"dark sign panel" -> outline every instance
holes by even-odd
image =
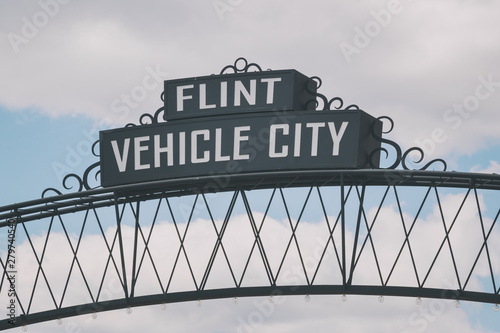
[[[165,81],[165,101],[166,119],[169,120],[217,115],[279,110],[279,111],[296,110],[306,110],[315,108],[315,97],[306,90],[308,84],[311,91],[316,92],[316,83],[295,70],[277,70],[252,73],[227,74],[171,80]]]
[[[159,180],[221,174],[236,174],[252,172],[294,170],[354,168],[364,168],[369,167],[368,159],[371,152],[381,144],[371,134],[372,125],[376,129],[377,135],[381,135],[381,122],[362,111],[300,111],[290,112],[276,111],[272,113],[258,114],[246,114],[236,117],[227,116],[206,118],[202,121],[182,120],[158,124],[110,130],[100,132],[101,171],[101,182],[103,186],[109,186]]]

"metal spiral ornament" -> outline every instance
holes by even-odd
[[[91,173],[95,172],[94,177],[95,181],[99,183],[100,168],[100,162],[95,162],[88,167],[84,172],[83,177],[73,173],[67,175],[63,178],[62,185],[68,191],[72,190],[75,192],[81,192],[84,190],[90,190],[95,189],[100,187],[100,184],[92,187],[89,182]],[[63,192],[53,187],[43,190],[41,197],[44,198],[51,192],[57,195],[62,195]],[[95,156],[99,156],[95,151],[95,147],[99,141],[96,141],[92,147],[92,151]],[[71,184],[75,182],[76,180],[76,186]]]
[[[392,140],[386,139],[380,136],[376,133],[375,128],[376,122],[374,122],[371,128],[371,133],[374,138],[378,141],[389,145],[394,148],[396,153],[395,160],[392,165],[391,165],[385,169],[394,169],[400,164],[402,156],[402,151],[400,146]],[[376,154],[380,152],[384,152],[387,160],[389,157],[389,153],[387,149],[383,147],[379,147],[371,152],[369,158],[369,163],[372,168],[377,168],[373,161]],[[390,117],[386,116],[382,116],[377,118],[378,121],[388,120],[390,124],[390,128],[386,131],[382,130],[382,134],[388,134],[393,130],[394,126],[394,122]]]
[[[350,105],[343,109],[344,101],[339,97],[334,97],[329,99],[324,95],[316,91],[322,86],[322,80],[318,76],[314,76],[309,78],[306,88],[307,92],[316,98],[309,100],[306,104],[308,108],[313,102],[315,104],[314,107],[317,110],[327,111],[344,110],[360,110],[358,106],[354,104]],[[318,102],[318,97],[321,101],[321,103]]]
[[[248,61],[243,57],[241,57],[237,59],[236,60],[233,65],[228,65],[223,68],[220,73],[221,74],[229,74],[225,72],[233,70],[232,71],[233,74],[240,73],[245,73],[249,72],[250,69],[254,69],[254,71],[262,72],[262,69],[258,64],[254,63],[248,63]]]
[[[127,128],[139,126],[144,125],[158,124],[159,123],[166,122],[166,116],[165,107],[161,107],[152,115],[148,113],[145,113],[140,116],[139,121],[139,125],[137,125],[133,123],[128,123],[128,124],[124,126]],[[163,114],[161,118],[160,117],[161,114]]]
[[[405,170],[410,170],[407,165],[407,159],[410,153],[414,152],[418,152],[419,156],[417,159],[412,161],[415,164],[421,163],[423,161],[424,157],[424,153],[422,149],[418,147],[413,147],[409,149],[403,154],[402,163],[402,165]],[[443,159],[439,158],[430,161],[421,168],[417,170],[427,170],[431,165],[439,163],[442,164],[442,170],[439,171],[446,171],[447,167],[446,163]]]
[[[431,160],[419,169],[412,169],[408,166],[411,153],[418,152],[418,158],[410,161],[414,164],[418,164],[422,162],[424,158],[424,151],[419,147],[411,147],[403,153],[401,147],[395,142],[391,140],[383,138],[376,133],[375,128],[376,122],[374,122],[371,129],[371,134],[377,141],[384,143],[392,147],[395,151],[395,161],[388,167],[382,169],[396,169],[400,164],[404,170],[426,170],[433,164],[442,164],[442,171],[446,171],[447,165],[445,161],[440,158]],[[387,149],[381,146],[370,153],[369,160],[370,167],[377,168],[373,161],[376,154],[384,151],[386,158],[389,158],[389,153]],[[381,116],[376,119],[381,121],[385,120],[389,121],[390,127],[387,131],[382,131],[382,134],[388,134],[394,129],[394,122],[389,116]]]

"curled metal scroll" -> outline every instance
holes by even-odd
[[[126,128],[139,126],[140,125],[157,124],[161,122],[166,122],[166,115],[165,108],[161,107],[152,115],[148,113],[145,113],[140,116],[139,121],[139,125],[137,125],[133,123],[129,123],[125,126]],[[160,117],[161,114],[163,114],[161,118]]]
[[[227,74],[226,71],[231,70],[233,71],[233,74],[238,73],[246,73],[252,68],[259,72],[263,70],[262,69],[258,64],[254,63],[248,63],[248,62],[245,58],[241,57],[237,59],[236,60],[233,65],[228,65],[223,68],[220,73],[221,74]]]
[[[371,133],[374,138],[378,141],[389,145],[394,148],[395,152],[395,160],[391,166],[387,167],[387,169],[394,169],[400,164],[402,157],[402,151],[399,145],[393,141],[388,139],[383,138],[376,133],[375,128],[376,122],[374,122],[371,127]],[[370,153],[369,160],[370,167],[377,168],[377,167],[373,161],[376,154],[380,152],[384,152],[387,160],[389,157],[389,153],[387,149],[381,146],[381,147],[375,149]],[[394,127],[394,123],[392,119],[386,116],[382,116],[377,118],[377,120],[383,121],[384,119],[389,121],[391,127],[385,132],[382,128],[382,134],[387,134],[391,132]]]
[[[67,190],[72,190],[74,186],[69,185],[68,181],[72,179],[76,181],[78,189],[77,192],[81,192],[85,187],[85,190],[89,190],[94,189],[101,186],[99,185],[92,187],[89,184],[89,177],[92,172],[95,172],[95,180],[98,181],[98,177],[100,174],[100,162],[96,162],[89,166],[84,172],[83,178],[73,173],[66,175],[63,179],[62,183],[63,187]],[[57,189],[53,188],[46,188],[42,193],[42,198],[45,198],[46,194],[52,192],[58,195],[62,195],[63,193]],[[95,150],[99,145],[99,139],[92,144],[91,151],[95,157],[99,157],[101,155]]]
[[[100,187],[99,178],[100,172],[100,162],[96,162],[89,166],[84,172],[82,177],[76,174],[72,173],[65,176],[62,181],[62,186],[67,190],[76,190],[76,192],[80,192],[84,190],[91,190]],[[165,108],[161,107],[153,115],[146,113],[142,114],[139,119],[139,125],[132,123],[125,125],[125,127],[135,127],[140,125],[155,124],[166,121],[166,115]],[[63,192],[55,188],[51,187],[45,189],[42,193],[41,197],[44,198],[51,193],[54,195],[62,195]],[[93,143],[91,150],[94,156],[99,157],[99,153],[95,152],[98,146],[99,140]],[[99,183],[97,186],[91,186],[90,183],[95,181]],[[90,175],[94,172],[94,181],[92,181]],[[161,99],[164,100],[164,93],[161,94]]]
[[[97,153],[96,151],[96,147],[98,147],[99,141],[99,140],[98,140],[94,142],[91,148],[92,154],[96,157],[100,157],[100,153]]]
[[[413,152],[418,152],[419,156],[417,159],[412,161],[415,164],[421,163],[424,157],[424,153],[422,149],[418,147],[413,147],[409,149],[403,154],[402,163],[402,165],[405,170],[410,170],[407,166],[407,159],[410,153]],[[446,171],[447,167],[446,163],[443,159],[439,158],[438,159],[434,159],[425,164],[422,168],[418,169],[421,170],[426,170],[433,164],[437,163],[441,163],[443,168],[441,171]]]
[[[95,162],[87,168],[84,172],[83,177],[73,173],[66,175],[63,179],[62,184],[65,190],[74,190],[75,186],[70,184],[70,182],[76,182],[76,192],[80,192],[84,190],[89,190],[94,189],[100,187],[100,184],[96,186],[92,187],[89,182],[91,173],[95,173],[94,177],[95,181],[99,182],[98,178],[100,174],[100,162]],[[46,188],[42,193],[41,197],[45,198],[47,194],[52,193],[56,195],[62,195],[63,193],[59,190],[55,188]],[[97,156],[94,149],[98,141],[96,141],[92,147],[93,154]]]
[[[306,87],[307,92],[315,97],[314,99],[310,99],[306,104],[308,108],[313,102],[316,110],[330,111],[335,110],[359,110],[358,106],[354,104],[350,105],[343,109],[344,103],[341,97],[334,97],[329,99],[324,95],[316,91],[322,86],[322,81],[318,76],[314,76],[309,78]],[[318,97],[321,102],[322,103],[318,102]]]
[[[377,134],[375,130],[376,122],[373,122],[371,129],[371,133],[375,140],[390,146],[395,150],[395,155],[394,162],[388,167],[383,169],[396,169],[401,164],[404,170],[411,170],[408,166],[409,160],[409,155],[412,153],[417,152],[419,156],[416,160],[410,161],[414,164],[418,164],[422,162],[424,158],[424,151],[418,147],[411,147],[403,153],[401,147],[395,142],[391,140],[383,138]],[[369,160],[370,167],[377,168],[374,162],[373,162],[377,153],[384,152],[387,160],[389,157],[389,153],[387,149],[383,147],[380,147],[375,149],[370,153]],[[442,164],[442,171],[446,171],[447,165],[443,159],[438,158],[430,161],[418,170],[427,170],[432,165],[437,163]],[[382,121],[386,120],[390,122],[390,127],[387,131],[382,130],[382,134],[388,134],[394,129],[394,122],[389,116],[381,116],[376,119]]]

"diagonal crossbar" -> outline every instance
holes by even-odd
[[[192,278],[194,283],[197,290],[200,290],[199,286],[197,282],[193,271],[188,257],[184,246],[184,242],[189,228],[199,195],[198,193],[195,197],[188,221],[183,235],[181,235],[174,215],[168,197],[167,202],[170,213],[172,217],[175,229],[180,242],[180,246],[172,269],[168,283],[164,292],[165,293],[167,292],[170,286],[181,253],[183,254],[185,258]]]
[[[487,242],[490,233],[487,235],[486,235],[484,223],[479,200],[477,190],[478,189],[474,188],[474,192],[475,200],[477,206],[479,219],[481,227],[482,235],[484,240],[483,245],[480,251],[479,256],[483,250],[483,248],[486,252],[491,279],[493,290],[497,290],[494,275],[489,248]],[[491,229],[490,227],[490,232],[491,232],[492,229],[494,225],[494,223],[493,222]]]
[[[153,267],[154,273],[162,291],[164,290],[162,282],[158,272],[157,268],[150,250],[149,245],[154,228],[155,228],[161,204],[164,198],[162,196],[158,201],[158,205],[157,205],[155,213],[147,238],[145,237],[141,227],[138,224],[138,229],[144,244],[144,247],[139,264],[134,278],[137,280],[145,258],[146,254],[147,253]]]
[[[214,229],[217,235],[217,240],[206,268],[204,275],[200,284],[200,289],[204,290],[209,276],[216,258],[219,248],[222,250],[224,256],[234,282],[235,286],[237,286],[237,282],[232,268],[227,255],[226,251],[222,242],[223,237],[228,224],[236,202],[239,192],[235,191],[234,193],[225,217],[220,231],[218,230],[204,194],[202,194],[202,197],[206,206]]]
[[[397,256],[389,274],[386,280],[384,285],[387,285],[392,274],[398,262],[405,244],[408,248],[412,265],[417,282],[420,285],[418,273],[415,260],[409,238],[410,233],[412,228],[417,218],[416,216],[413,222],[410,227],[410,230],[407,229],[402,209],[401,204],[397,190],[395,186],[393,186],[394,193],[396,200],[401,223],[404,232],[405,238],[403,244],[400,251]],[[425,198],[420,207],[419,212],[425,201],[427,194]]]
[[[91,298],[92,302],[96,302],[95,301],[94,297],[91,291],[86,277],[77,256],[78,251],[82,238],[86,223],[89,212],[88,209],[85,213],[84,221],[83,221],[76,247],[75,249],[72,244],[65,225],[60,215],[58,216],[60,223],[62,227],[67,240],[70,246],[73,256],[72,262],[69,270],[64,289],[59,306],[62,307],[63,302],[67,289],[69,282],[75,263],[77,264],[78,268],[83,279],[88,293]]]
[[[370,225],[368,224],[368,220],[364,211],[362,210],[366,229],[367,233],[364,240],[354,265],[355,267],[359,261],[368,241],[370,243],[371,249],[374,256],[375,263],[377,268],[377,272],[380,280],[381,285],[385,285],[384,284],[382,273],[380,266],[378,257],[373,240],[372,234],[372,230],[378,218],[380,212],[387,197],[388,193],[390,189],[390,186],[387,186],[386,190],[385,190],[377,209],[374,217]]]
[[[462,210],[469,195],[471,190],[470,187],[467,191],[451,224],[449,228],[447,228],[445,223],[444,216],[439,198],[439,195],[436,187],[433,187],[435,191],[437,202],[438,200],[438,205],[445,232],[445,236],[439,247],[439,248],[422,282],[421,287],[423,287],[433,268],[446,242],[448,242],[451,252],[451,245],[449,241],[449,234],[456,222],[459,215]],[[455,273],[458,280],[459,279],[458,274],[458,270],[454,261],[455,269]],[[461,290],[460,279],[459,281],[460,288]]]
[[[94,213],[96,220],[107,250],[107,258],[106,263],[97,294],[96,299],[97,302],[100,298],[104,283],[109,266],[110,262],[112,262],[114,268],[119,280],[121,286],[123,290],[125,290],[124,281],[121,276],[119,270],[118,264],[117,264],[113,255],[113,250],[117,240],[118,236],[118,229],[115,230],[111,246],[109,245],[100,219],[94,206],[92,209]]]
[[[22,225],[28,240],[31,248],[34,254],[38,264],[38,267],[35,280],[33,286],[30,299],[28,305],[26,313],[29,313],[33,300],[38,280],[41,273],[47,287],[49,291],[50,295],[55,307],[58,308],[58,306],[51,288],[42,266],[42,264],[52,227],[54,219],[53,216],[50,221],[42,252],[40,258],[38,256],[35,249],[31,239],[24,223]]]
[[[297,249],[302,269],[306,278],[307,284],[310,285],[310,283],[305,266],[298,242],[296,236],[296,230],[300,222],[303,213],[310,197],[313,187],[311,187],[308,192],[307,196],[303,205],[299,216],[295,224],[293,224],[285,198],[283,192],[281,188],[279,189],[286,213],[290,228],[291,228],[292,234],[289,240],[277,272],[276,275],[276,280],[280,273],[289,250],[293,241]]]
[[[266,274],[271,285],[276,285],[276,277],[273,275],[271,267],[263,244],[260,235],[261,230],[263,226],[273,199],[277,189],[273,189],[273,191],[271,195],[268,203],[263,217],[259,227],[257,227],[248,199],[245,193],[245,191],[241,191],[242,198],[250,223],[254,237],[254,241],[248,257],[239,282],[237,287],[240,287],[246,272],[254,250],[257,245],[257,247],[265,268]]]
[[[429,187],[426,193],[412,222],[407,232],[405,227],[405,238],[396,257],[396,258],[387,278],[385,285],[387,285],[388,281],[394,270],[406,245],[410,243],[409,238],[420,215],[427,200],[432,188]],[[415,276],[419,287],[422,287],[414,258],[412,252],[412,262],[415,272]],[[399,202],[398,198],[398,205],[400,208]]]

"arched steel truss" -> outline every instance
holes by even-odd
[[[32,324],[49,320],[135,306],[247,296],[338,294],[378,295],[475,301],[500,304],[500,231],[495,228],[500,211],[500,176],[446,171],[446,163],[440,159],[432,160],[418,170],[410,170],[409,155],[417,154],[416,164],[423,161],[423,150],[417,147],[404,151],[394,142],[371,132],[383,147],[370,155],[381,153],[390,160],[386,170],[373,165],[367,170],[328,170],[234,174],[169,180],[105,188],[90,186],[91,174],[99,173],[99,162],[91,164],[82,177],[74,174],[67,175],[62,182],[66,190],[72,189],[69,183],[76,180],[78,192],[65,194],[54,188],[46,189],[40,199],[0,207],[0,264],[3,273],[0,280],[0,303],[5,304],[15,303],[15,326]],[[342,98],[329,98],[312,91],[316,98],[313,102],[324,112],[360,109],[354,104],[344,108]],[[232,65],[224,67],[221,73],[261,70],[260,66],[240,58]],[[154,115],[145,114],[140,117],[140,125],[161,122],[164,109],[160,107]],[[19,272],[11,270],[8,244],[19,263]],[[14,328],[12,318],[0,320],[0,329]],[[393,123],[389,117],[380,117],[391,126],[384,134],[392,131]],[[15,242],[9,242],[9,231],[15,230]],[[319,88],[322,80],[313,76],[314,85]],[[438,165],[443,171],[425,170]]]
[[[0,217],[4,231],[12,221],[16,222],[18,239],[22,239],[37,267],[19,274],[30,274],[31,285],[18,285],[16,300],[18,311],[16,326],[89,313],[136,306],[230,297],[308,294],[355,294],[422,297],[500,303],[499,268],[494,237],[500,206],[484,208],[485,195],[495,195],[500,189],[500,176],[494,175],[448,172],[396,170],[344,170],[328,171],[237,175],[228,183],[215,202],[209,203],[211,194],[202,192],[203,186],[215,178],[176,180],[78,192],[2,207]],[[208,218],[204,223],[211,224],[210,256],[201,265],[190,253],[185,243],[200,203],[205,207]],[[304,214],[313,196],[319,204],[314,208],[326,227],[325,242],[316,247],[317,254],[313,265],[307,262],[307,253],[311,253],[311,246],[298,240]],[[429,201],[442,219],[438,245],[431,256],[420,262],[417,249],[428,246],[411,237],[423,220]],[[263,234],[271,208],[278,201],[282,206],[288,231],[284,236],[287,244],[273,263],[270,257],[270,244],[265,242]],[[160,221],[166,221],[173,227],[178,241],[173,264],[166,275],[163,260],[155,260],[158,256],[150,242],[154,233],[160,233]],[[102,255],[106,262],[98,276],[90,272],[83,262],[83,236],[92,223],[97,228],[95,234],[102,238],[105,250]],[[231,256],[227,228],[231,228],[238,201],[243,210],[253,245],[238,257]],[[382,236],[391,232],[377,229],[383,218],[381,211],[391,206],[401,217],[387,224],[402,234],[397,251],[387,258],[387,252],[379,252]],[[464,265],[460,257],[460,248],[467,247],[467,240],[454,238],[454,230],[462,223],[471,223],[480,233],[479,247],[472,248],[474,260]],[[59,260],[66,260],[56,276],[47,270],[59,267],[48,263],[47,250],[55,240],[56,226],[60,226],[57,241],[66,240],[69,254]],[[209,282],[218,259],[229,273],[226,282],[214,288]],[[172,286],[181,261],[186,265],[183,278],[190,281],[192,289],[174,290]],[[5,298],[10,285],[6,252],[0,259],[3,271],[0,287],[0,294]],[[432,275],[443,267],[444,262],[451,276],[444,286],[430,282]],[[370,253],[372,283],[368,283],[358,275],[367,273],[361,262],[365,253]],[[296,272],[302,279],[286,278],[285,265],[292,255],[296,260]],[[175,200],[190,198],[192,204],[184,217],[176,213]],[[116,276],[119,292],[110,297],[105,292],[108,276]],[[459,191],[457,205],[451,209],[443,206],[449,190]],[[474,205],[476,221],[460,221],[466,205]],[[71,280],[79,279],[82,297],[71,298]],[[36,242],[30,228],[43,221],[46,227]],[[305,194],[292,204],[285,191],[294,191],[299,187]],[[410,278],[403,284],[394,276],[402,264]],[[266,196],[264,210],[251,208],[256,198]],[[477,276],[479,264],[489,272],[479,274],[483,287],[478,289]],[[329,274],[320,281],[320,274],[327,266],[338,275]],[[246,277],[257,274],[262,278],[258,282],[245,283]],[[404,203],[409,197],[414,201],[411,209],[406,209]],[[12,327],[5,318],[0,323],[2,329]],[[254,262],[259,262],[261,271],[252,272]],[[222,205],[225,209],[216,217],[213,211]],[[156,287],[139,290],[138,286],[145,283]],[[123,230],[126,225],[130,230],[127,243]],[[75,222],[78,232],[72,235],[69,231]],[[36,292],[41,288],[46,290],[43,296]],[[105,230],[112,223],[112,234]],[[157,209],[142,207],[148,203]],[[110,210],[115,214],[109,219]]]

